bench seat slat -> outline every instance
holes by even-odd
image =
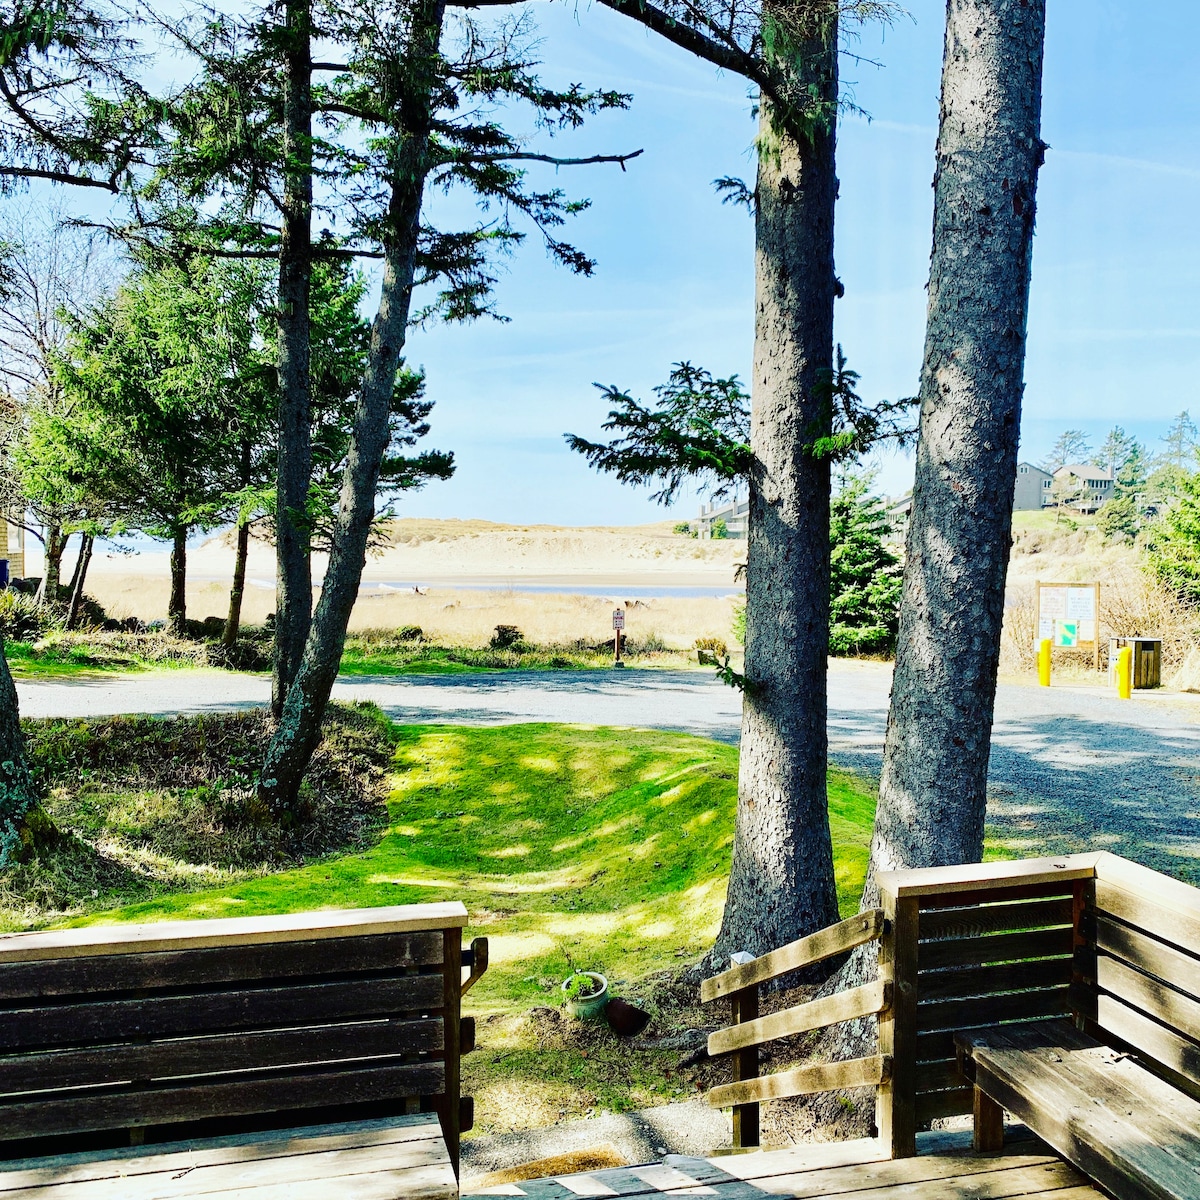
[[[285,1030],[169,1039],[155,1042],[52,1051],[39,1054],[0,1056],[0,1093],[49,1092],[55,1089],[91,1086],[123,1080],[155,1080],[304,1064],[442,1051],[444,1022],[439,1017],[413,1020],[381,1020]]]
[[[259,988],[124,1000],[62,1004],[0,1012],[0,1052],[122,1041],[134,1038],[311,1024],[324,1020],[344,1020],[425,1011],[442,1006],[443,980],[441,973],[364,980],[348,986],[345,982]]]
[[[239,1075],[222,1081],[121,1089],[4,1104],[0,1137],[7,1139],[26,1138],[72,1132],[79,1129],[104,1130],[298,1109],[319,1108],[437,1094],[445,1087],[445,1065],[440,1061],[319,1071],[281,1072],[260,1076]]]
[[[396,972],[442,963],[442,933],[435,931],[304,941],[133,954],[116,954],[22,962],[0,962],[0,1002],[12,1004],[25,1000],[78,995],[99,995],[157,988],[178,988],[272,979],[295,979],[376,971]]]
[[[1035,1133],[1122,1200],[1200,1200],[1200,1105],[1147,1071],[1077,1031],[1065,1021],[999,1028],[959,1040],[978,1088],[1029,1126]]]

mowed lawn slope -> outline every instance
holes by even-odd
[[[491,969],[472,995],[472,1007],[515,1014],[535,1003],[556,1002],[555,989],[571,962],[581,968],[601,970],[617,981],[632,981],[703,954],[719,926],[731,849],[736,798],[737,749],[694,736],[639,730],[531,724],[496,728],[409,726],[399,728],[388,828],[373,849],[207,891],[173,895],[79,919],[82,923],[224,916],[460,899],[472,916],[468,935],[487,934],[491,945]],[[844,913],[854,910],[862,885],[875,800],[867,782],[834,770],[830,777],[831,819],[838,866],[839,897]]]

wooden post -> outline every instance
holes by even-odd
[[[892,983],[892,1004],[879,1017],[879,1054],[891,1062],[891,1071],[878,1087],[876,1122],[878,1136],[889,1149],[892,1158],[913,1157],[916,1153],[915,1091],[918,903],[916,898],[896,898],[884,892],[882,902],[886,923],[880,946],[879,964],[882,980]]]
[[[760,1146],[760,1108],[757,1102],[733,1106],[733,1143],[736,1148]],[[759,985],[755,984],[731,995],[732,1023],[736,1025],[756,1019],[759,1015]],[[733,1082],[759,1078],[759,1057],[757,1045],[736,1051],[733,1057]]]
[[[973,1092],[973,1149],[978,1153],[997,1153],[1002,1150],[1004,1137],[1004,1109],[983,1092],[981,1088],[975,1086]]]
[[[445,1084],[438,1110],[443,1135],[456,1177],[459,1173],[461,1124],[460,1095],[460,1061],[462,965],[462,930],[457,927],[442,930],[443,942],[443,1029],[445,1072]]]

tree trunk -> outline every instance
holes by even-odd
[[[168,624],[171,632],[180,638],[186,636],[186,601],[187,527],[182,527],[175,530],[170,558],[171,589],[168,610]]]
[[[340,664],[349,618],[358,594],[375,507],[380,466],[390,441],[389,419],[397,369],[406,338],[416,260],[420,211],[429,161],[433,69],[425,69],[438,53],[446,0],[421,0],[412,19],[412,40],[403,80],[398,82],[402,122],[406,134],[396,155],[384,237],[384,270],[379,308],[372,325],[368,357],[361,385],[326,575],[301,663],[286,698],[280,724],[266,752],[258,789],[258,796],[277,817],[294,813],[301,779],[320,738],[321,723]]]
[[[236,644],[239,633],[250,535],[250,522],[246,519],[238,523],[235,561],[228,616],[222,636],[222,644],[228,648],[233,648]]]
[[[827,658],[829,634],[830,464],[806,449],[830,424],[828,396],[821,391],[822,373],[831,371],[835,290],[834,238],[837,59],[836,12],[831,12],[797,61],[806,78],[828,102],[828,117],[807,136],[795,136],[771,103],[761,102],[756,217],[756,317],[751,438],[757,468],[750,487],[745,656],[746,679],[739,771],[739,794],[731,875],[721,931],[706,966],[723,970],[732,952],[762,953],[838,920],[838,910],[827,807]]]
[[[1015,486],[1036,180],[1044,147],[1039,138],[1044,0],[949,0],[935,182],[934,229],[913,508],[908,532],[898,647],[877,813],[862,907],[878,906],[877,871],[979,861],[982,852],[987,772]],[[840,1024],[828,1031],[814,1051],[814,1062],[872,1054],[877,1026],[873,1018]],[[829,987],[830,991],[859,986],[878,972],[873,943],[857,950]],[[815,1097],[808,1113],[818,1124],[846,1120],[838,1095]]]
[[[60,525],[56,523],[47,523],[45,542],[45,560],[44,575],[39,591],[39,602],[44,603],[57,603],[59,596],[61,576],[61,562],[66,542]]]
[[[75,592],[81,568],[83,567],[84,551],[87,539],[87,533],[80,531],[81,539],[70,582],[67,588],[68,597],[73,597]],[[69,534],[63,538],[63,550],[64,556],[69,543]]]
[[[84,532],[74,576],[69,609],[66,624],[68,630],[74,629],[77,625],[83,598],[86,579],[92,556],[95,536]]]
[[[284,61],[284,180],[282,226],[279,256],[279,436],[276,511],[277,592],[271,711],[278,717],[301,660],[310,625],[312,608],[311,539],[307,510],[312,468],[310,364],[310,312],[312,179],[311,0],[285,0],[286,39]]]
[[[1016,476],[1037,177],[1045,146],[1039,139],[1045,0],[949,0],[935,184],[935,216],[913,505],[907,540],[899,640],[865,905],[875,904],[875,871],[976,862],[982,855],[988,766]]]
[[[37,799],[28,765],[23,735],[20,727],[18,697],[0,640],[0,870],[24,858],[31,844],[28,819],[37,807]]]

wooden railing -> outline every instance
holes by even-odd
[[[732,1025],[709,1035],[709,1056],[733,1055],[733,1082],[712,1088],[707,1097],[713,1107],[733,1107],[733,1145],[740,1147],[760,1145],[760,1105],[761,1101],[885,1083],[891,1074],[890,1056],[881,1053],[865,1058],[805,1066],[764,1076],[760,1074],[759,1046],[778,1039],[885,1012],[891,1007],[892,983],[886,969],[877,981],[760,1017],[759,986],[804,967],[830,959],[883,937],[887,925],[883,911],[872,909],[754,959],[736,965],[702,983],[701,998],[704,1003],[727,997],[732,1005]]]

